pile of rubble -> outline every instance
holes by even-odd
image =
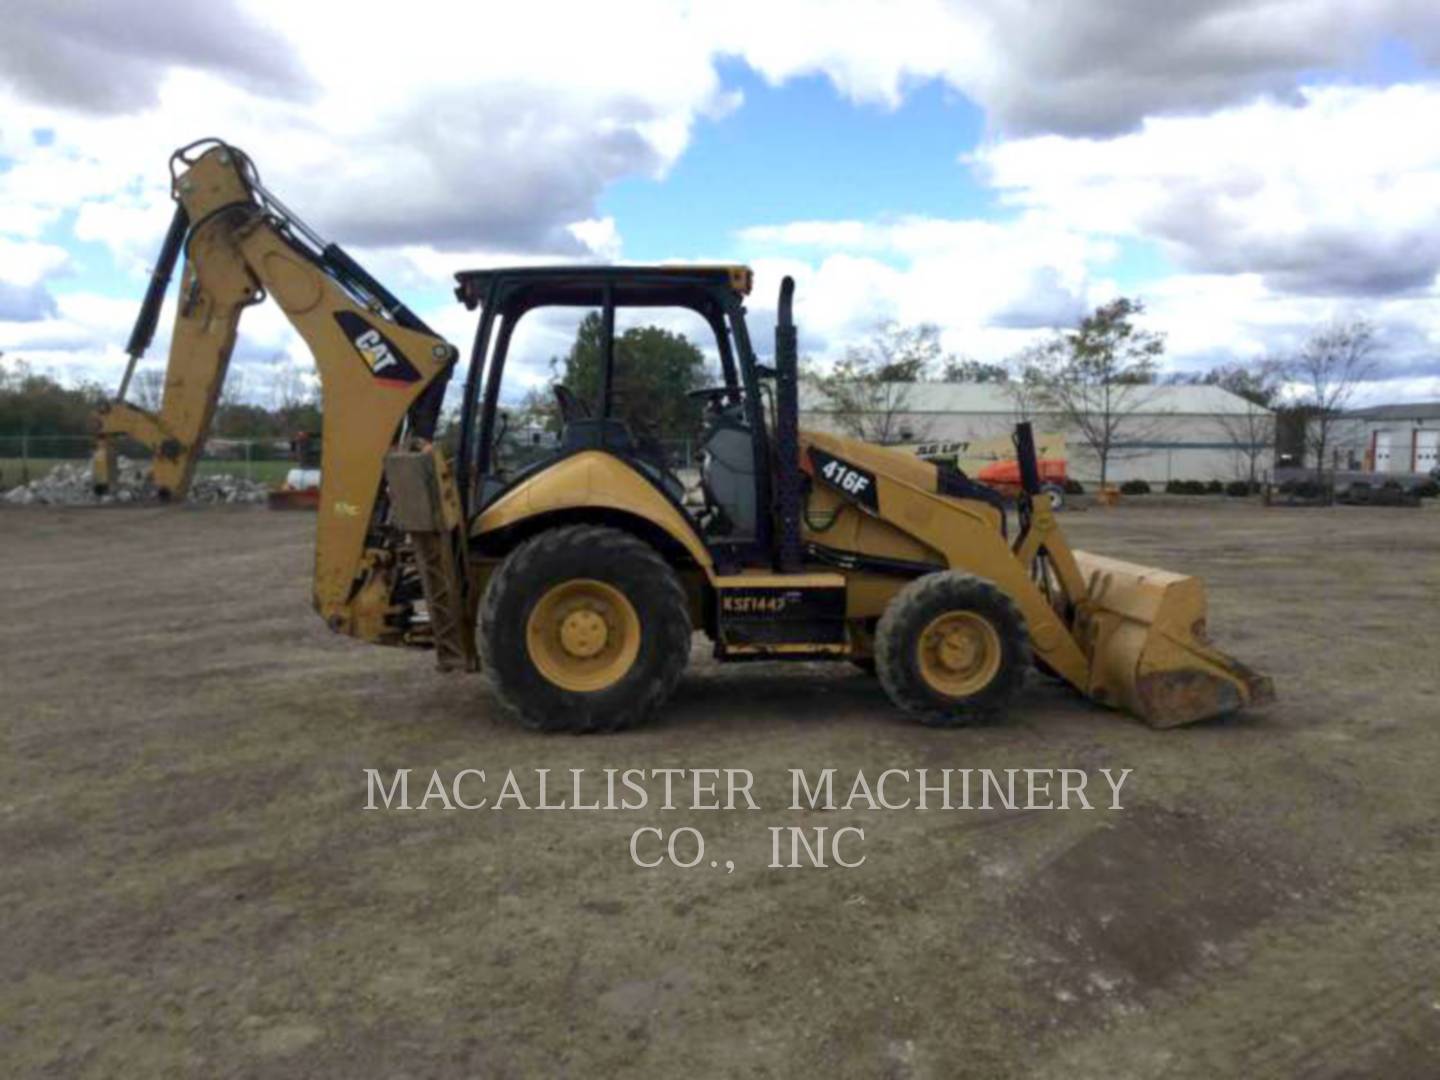
[[[0,501],[13,504],[64,505],[93,505],[155,501],[156,495],[146,464],[121,457],[117,462],[115,481],[106,495],[98,496],[94,493],[92,467],[89,463],[60,463],[44,476],[0,495]],[[192,483],[188,502],[203,504],[242,503],[264,503],[269,490],[266,484],[226,474],[198,475]]]

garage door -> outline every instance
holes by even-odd
[[[1392,432],[1385,430],[1379,430],[1374,433],[1374,470],[1378,472],[1387,472],[1392,471],[1392,445],[1393,441]]]
[[[1415,472],[1428,473],[1440,466],[1440,430],[1430,430],[1420,429],[1415,432],[1415,455],[1416,459]]]

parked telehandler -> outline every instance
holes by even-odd
[[[271,297],[312,349],[323,389],[323,452],[313,603],[332,629],[373,643],[433,649],[441,670],[485,671],[498,697],[528,724],[545,730],[604,731],[632,725],[655,713],[682,677],[695,629],[711,638],[718,660],[823,659],[872,666],[893,703],[928,723],[947,725],[1001,716],[1035,666],[1095,700],[1168,728],[1267,701],[1270,683],[1206,642],[1204,589],[1198,579],[1072,550],[1041,491],[1032,434],[1022,423],[1015,433],[1023,487],[1012,537],[1000,496],[954,468],[833,434],[798,430],[793,282],[782,283],[772,365],[758,359],[743,315],[753,276],[744,266],[554,266],[460,272],[456,296],[480,317],[461,396],[459,449],[447,455],[435,445],[438,417],[459,354],[338,247],[324,242],[264,188],[250,159],[237,148],[209,139],[175,152],[171,165],[176,211],[130,344],[131,362],[117,398],[100,412],[96,485],[107,484],[118,439],[132,437],[151,447],[158,490],[183,498],[213,414],[243,309]],[[616,310],[670,308],[694,311],[713,332],[721,384],[698,392],[705,418],[697,493],[636,439],[616,413]],[[529,313],[551,306],[592,307],[603,313],[603,369],[595,401],[554,386],[562,428],[557,442],[521,466],[505,459],[504,374],[515,329]],[[154,415],[123,400],[134,366],[152,338],[169,276],[183,252],[184,266],[161,407]]]

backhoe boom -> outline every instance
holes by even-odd
[[[313,604],[333,629],[372,641],[396,644],[429,627],[415,622],[408,592],[418,592],[403,533],[388,524],[381,494],[385,455],[396,445],[431,439],[456,352],[340,249],[321,240],[262,187],[247,156],[226,144],[209,141],[178,151],[171,163],[177,209],[130,342],[130,361],[118,396],[99,410],[94,476],[99,488],[111,482],[117,445],[124,437],[144,444],[153,454],[153,480],[161,498],[184,499],[209,432],[243,312],[268,297],[275,301],[311,349],[320,378],[324,424]],[[153,335],[171,269],[183,252],[184,262],[160,409],[153,413],[123,400],[132,372]]]

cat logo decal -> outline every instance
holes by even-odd
[[[353,312],[343,311],[335,314],[335,319],[377,382],[389,386],[402,387],[419,381],[421,377],[419,372],[381,331]]]

